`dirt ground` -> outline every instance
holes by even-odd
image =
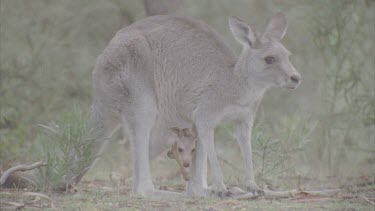
[[[298,188],[305,190],[286,198],[279,198],[275,199],[260,197],[253,199],[245,199],[241,200],[229,198],[223,199],[206,199],[187,197],[183,199],[154,198],[150,199],[141,198],[131,194],[132,179],[131,174],[131,161],[123,165],[123,161],[130,160],[130,155],[123,149],[118,151],[111,149],[105,154],[96,167],[85,176],[83,181],[73,190],[69,192],[58,193],[36,192],[32,190],[0,189],[0,210],[28,208],[36,208],[66,210],[188,210],[207,210],[211,211],[228,210],[324,210],[375,210],[375,186],[374,177],[357,177],[342,183],[336,178],[330,178],[323,180],[312,178],[299,181],[290,177],[277,179],[274,183],[282,186],[276,186],[276,190],[286,190]],[[179,172],[177,164],[165,156],[161,156],[151,163],[155,188],[179,192],[185,191],[185,184]],[[234,170],[232,166],[222,163],[226,184],[230,187],[242,185],[242,172]],[[311,194],[306,190],[331,190],[336,188],[340,190],[330,195]]]
[[[131,184],[124,184],[119,186],[110,181],[100,180],[84,180],[74,191],[67,193],[41,193],[31,192],[27,190],[4,189],[0,189],[0,210],[12,209],[33,208],[75,210],[175,210],[208,210],[212,211],[221,210],[251,210],[255,209],[268,210],[290,210],[294,209],[303,210],[307,209],[320,210],[326,209],[341,210],[375,210],[375,205],[373,202],[375,198],[375,185],[352,186],[341,190],[338,193],[331,196],[316,196],[302,192],[289,198],[283,199],[268,199],[261,197],[254,199],[236,200],[238,199],[203,199],[187,197],[184,199],[166,199],[160,198],[150,199],[140,198],[130,194]],[[184,189],[183,185],[168,185],[168,190],[181,191]],[[159,189],[167,189],[166,186],[160,186]]]

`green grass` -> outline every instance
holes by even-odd
[[[37,137],[37,146],[41,147],[34,150],[35,157],[46,162],[46,166],[42,168],[38,168],[35,173],[33,179],[39,190],[62,191],[68,190],[75,185],[86,171],[95,158],[94,149],[94,142],[97,141],[97,131],[93,131],[87,124],[87,119],[78,106],[76,106],[73,110],[63,114],[56,122],[45,125],[39,125],[43,131]]]

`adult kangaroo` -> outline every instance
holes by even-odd
[[[133,193],[146,196],[156,193],[153,184],[148,161],[173,144],[170,127],[191,128],[195,125],[198,135],[198,140],[195,159],[190,169],[191,177],[187,190],[189,194],[203,196],[207,193],[206,173],[207,155],[212,171],[213,180],[212,189],[217,194],[227,193],[227,189],[223,182],[223,177],[214,147],[214,128],[223,121],[231,121],[235,123],[235,131],[245,162],[245,186],[251,191],[260,190],[254,179],[251,145],[251,129],[257,108],[265,91],[271,87],[282,87],[294,89],[299,85],[301,78],[289,60],[290,54],[280,42],[286,31],[287,25],[286,18],[282,13],[278,13],[270,21],[265,31],[260,37],[244,22],[234,17],[229,19],[229,26],[235,39],[242,45],[242,51],[239,57],[225,43],[222,37],[213,29],[205,23],[186,17],[160,15],[146,18],[120,30],[98,58],[93,74],[94,101],[92,107],[92,119],[97,127],[109,132],[120,122],[131,144],[134,164],[133,183]]]

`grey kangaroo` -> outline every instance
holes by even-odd
[[[290,53],[279,41],[284,37],[287,27],[287,22],[283,13],[278,13],[269,22],[264,32],[258,36],[245,22],[233,17],[229,18],[229,27],[234,37],[242,46],[242,52],[238,57],[216,31],[205,23],[186,17],[160,15],[146,18],[120,30],[98,58],[93,74],[93,84],[94,94],[92,108],[92,122],[96,128],[105,130],[107,137],[118,124],[122,126],[132,147],[134,171],[133,176],[133,193],[145,196],[157,195],[159,191],[154,189],[150,169],[150,160],[174,144],[173,133],[168,129],[172,127],[187,128],[196,127],[198,138],[195,154],[190,170],[191,177],[188,183],[187,193],[196,196],[207,196],[207,158],[212,171],[213,182],[211,191],[219,195],[229,192],[223,181],[223,176],[214,147],[214,129],[220,122],[229,121],[235,123],[235,133],[243,155],[245,172],[245,185],[249,191],[260,190],[254,179],[251,145],[251,131],[256,111],[264,93],[271,87],[282,87],[295,90],[301,81],[301,77],[289,60]]]

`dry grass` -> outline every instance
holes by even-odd
[[[288,199],[265,199],[261,198],[250,200],[243,200],[227,199],[221,200],[188,198],[180,200],[162,199],[145,199],[130,195],[130,186],[128,183],[122,186],[116,187],[108,180],[86,180],[79,185],[75,193],[55,194],[25,194],[26,191],[18,191],[6,189],[0,189],[0,209],[11,208],[54,208],[61,209],[102,210],[114,209],[131,210],[239,210],[262,209],[269,210],[314,209],[323,210],[327,209],[342,210],[352,209],[357,210],[373,210],[375,206],[371,203],[375,200],[375,186],[373,185],[365,188],[358,186],[342,191],[338,194],[332,197],[301,195]],[[179,190],[182,186],[176,183],[169,186],[170,189]]]

